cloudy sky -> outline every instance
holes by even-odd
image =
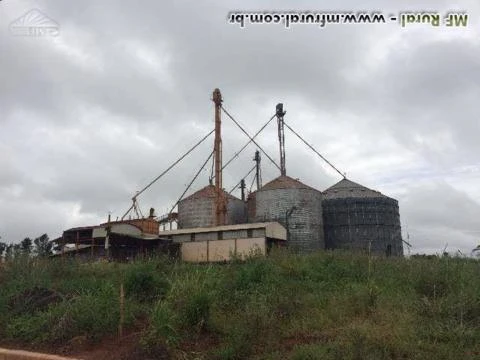
[[[211,94],[216,86],[222,90],[225,108],[253,134],[274,114],[276,104],[283,101],[287,113],[284,119],[351,179],[399,200],[403,234],[413,245],[411,252],[430,253],[459,250],[467,254],[480,243],[480,119],[477,111],[480,97],[480,6],[479,0],[437,1],[401,1],[402,5],[386,6],[385,1],[371,0],[358,5],[352,0],[323,2],[313,1],[128,1],[4,0],[0,2],[0,234],[2,241],[15,242],[47,232],[52,239],[68,227],[95,224],[106,220],[109,211],[115,219],[129,207],[131,197],[214,127]],[[468,27],[456,28],[418,24],[403,28],[397,23],[317,26],[297,24],[286,30],[282,24],[248,25],[244,28],[228,23],[227,16],[232,11],[381,11],[387,15],[410,11],[465,12],[469,15]],[[152,205],[159,214],[168,212],[212,149],[212,137],[183,162],[138,199],[145,213]],[[342,179],[287,131],[287,174],[321,190]],[[34,8],[58,24],[58,33],[39,37],[15,35],[9,25]],[[254,146],[250,147],[224,171],[224,184],[228,191],[253,165]],[[224,160],[230,158],[248,139],[224,116]],[[274,122],[257,140],[275,159],[279,159]],[[264,183],[276,177],[279,172],[264,156],[262,164]],[[194,184],[194,191],[208,184],[210,165]]]

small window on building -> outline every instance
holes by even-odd
[[[220,231],[218,233],[218,240],[223,240],[223,233],[224,232]]]
[[[191,241],[194,242],[195,240],[195,233],[192,233],[191,236]]]
[[[248,238],[252,238],[253,236],[253,230],[251,229],[247,229],[247,236]]]

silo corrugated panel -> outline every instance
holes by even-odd
[[[403,256],[403,250],[398,201],[346,179],[344,179],[324,192],[323,211],[326,248],[331,249],[349,249],[366,251],[370,248],[372,253],[382,255],[390,254],[394,256]]]
[[[255,193],[256,207],[255,221],[260,222],[276,221],[286,227],[289,234],[289,247],[297,250],[303,253],[317,250],[324,249],[324,239],[322,209],[322,196],[321,192],[287,176],[282,176],[267,184]],[[297,208],[292,212],[287,225],[287,212],[294,207]]]
[[[242,224],[247,222],[247,205],[244,201],[226,193],[227,199],[227,225]]]
[[[256,210],[256,192],[251,192],[253,193],[250,193],[247,199],[247,220],[250,224],[251,223],[255,222]]]
[[[178,207],[178,228],[185,228],[206,227],[215,226],[216,213],[215,204],[215,188],[213,185],[209,185],[179,202]],[[246,222],[246,204],[241,200],[225,192],[225,196],[227,200],[227,213],[226,217],[227,221],[226,225],[237,224]]]

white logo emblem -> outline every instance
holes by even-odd
[[[53,36],[58,36],[59,32],[59,25],[54,21],[37,9],[33,9],[28,12],[10,24],[10,30],[13,35],[18,36],[30,36],[34,37]]]

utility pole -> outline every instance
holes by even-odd
[[[257,190],[259,190],[260,189],[262,185],[261,172],[260,163],[261,165],[261,159],[259,150],[258,149],[255,153],[255,156],[253,160],[256,162],[256,178]]]
[[[280,103],[276,105],[276,114],[278,126],[278,132],[280,151],[280,162],[281,176],[286,176],[285,157],[285,147],[284,124],[284,116],[286,113],[283,109],[283,105],[284,104]]]
[[[214,146],[215,168],[215,188],[216,196],[215,200],[216,214],[216,225],[220,226],[225,224],[226,206],[226,201],[223,190],[222,179],[222,150],[221,127],[221,118],[222,96],[220,91],[217,87],[213,93],[212,99],[215,105],[215,135]]]

